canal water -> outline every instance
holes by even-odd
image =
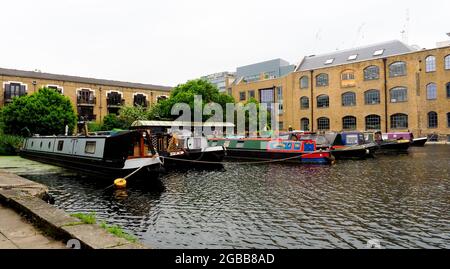
[[[276,164],[254,166],[225,163],[222,169],[179,171],[162,176],[159,183],[151,184],[134,183],[125,191],[117,191],[108,187],[112,181],[99,181],[94,178],[80,176],[64,170],[31,162],[14,157],[0,158],[0,168],[5,167],[30,179],[48,185],[56,206],[69,212],[95,212],[99,218],[110,224],[118,224],[139,238],[143,243],[155,248],[366,248],[368,240],[378,240],[383,248],[450,248],[450,146],[428,146],[424,148],[412,148],[409,155],[393,156],[383,156],[374,159],[354,161],[340,161],[332,166],[303,166]]]

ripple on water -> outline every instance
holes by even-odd
[[[35,166],[27,177],[49,186],[57,206],[69,212],[96,212],[100,220],[123,226],[128,231],[138,236],[145,243],[156,248],[364,248],[368,240],[379,239],[385,248],[450,248],[450,148],[444,146],[413,148],[408,156],[387,156],[361,161],[342,161],[333,166],[303,166],[274,164],[262,166],[240,166],[227,162],[222,170],[190,171],[177,171],[161,177],[163,188],[156,189],[139,186],[130,186],[124,193],[105,189],[111,183],[63,172],[40,175],[35,172],[40,170]]]

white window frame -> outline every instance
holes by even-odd
[[[28,84],[22,82],[16,81],[7,81],[3,82],[3,90],[5,90],[6,85],[9,84],[20,84],[21,86],[25,86],[25,90],[28,94]]]

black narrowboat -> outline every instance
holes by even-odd
[[[101,177],[114,178],[124,177],[134,172],[136,172],[133,176],[157,178],[162,164],[159,155],[150,142],[150,137],[146,132],[136,131],[122,131],[118,132],[104,132],[100,134],[94,134],[75,136],[35,136],[25,139],[20,155],[25,158],[74,170],[78,172]]]

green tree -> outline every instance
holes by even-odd
[[[168,99],[160,101],[152,110],[149,116],[156,118],[158,117],[164,119],[175,119],[179,117],[171,115],[171,110],[174,105],[178,103],[184,103],[190,105],[192,116],[194,115],[194,99],[196,95],[202,96],[202,109],[207,104],[212,102],[220,104],[222,106],[224,113],[224,118],[225,120],[226,106],[227,103],[235,103],[235,100],[229,95],[220,93],[216,86],[205,80],[198,79],[189,81],[185,84],[181,84],[174,88]],[[205,120],[209,117],[207,116],[202,118]]]
[[[109,131],[109,130],[118,129],[127,129],[129,128],[131,124],[123,120],[118,116],[115,114],[109,114],[103,118],[102,130]]]
[[[4,129],[4,133],[9,134],[24,134],[24,130],[28,129],[32,134],[49,135],[56,135],[65,133],[65,126],[68,125],[70,133],[74,130],[77,120],[76,114],[69,98],[64,96],[52,89],[42,88],[37,92],[28,96],[15,97],[12,102],[1,110],[0,117]]]
[[[260,134],[264,133],[264,127],[266,127],[270,130],[271,120],[271,115],[270,111],[266,110],[266,120],[267,126],[259,126],[259,120],[260,114],[262,110],[260,103],[254,98],[250,98],[248,101],[242,104],[238,104],[236,109],[235,116],[235,123],[237,126],[237,119],[238,115],[237,111],[244,109],[244,107],[248,105],[249,104],[255,104],[256,106],[256,118],[258,122],[258,131]],[[246,130],[247,132],[249,128],[250,118],[250,113],[247,109],[245,112],[245,122]]]

